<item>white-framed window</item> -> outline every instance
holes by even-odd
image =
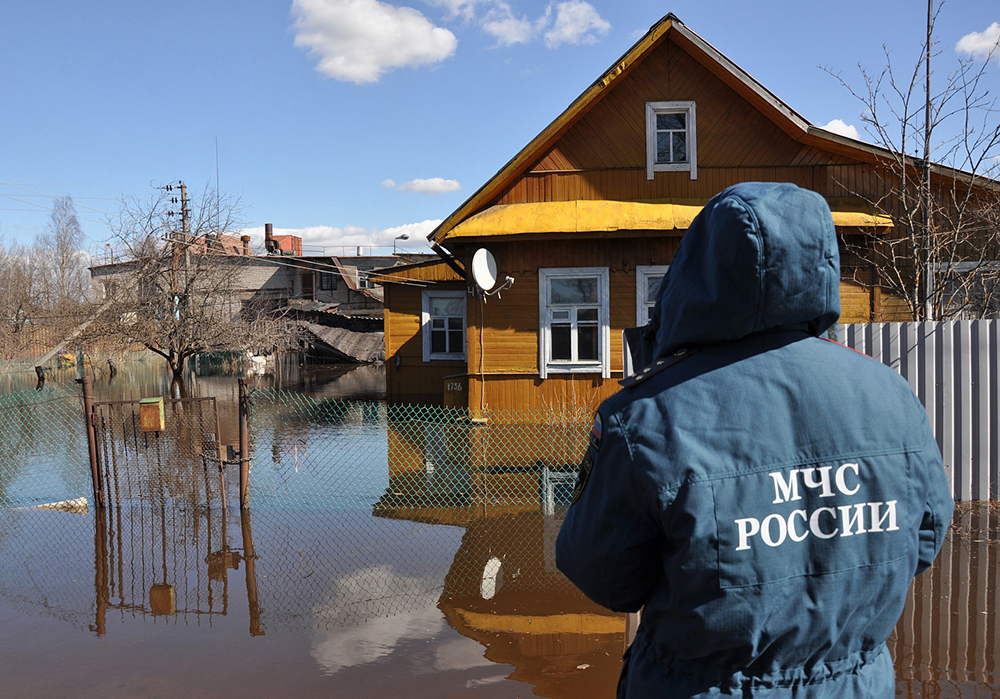
[[[440,290],[423,290],[422,295],[422,310],[421,319],[423,354],[423,362],[435,360],[464,360],[466,356],[466,292],[459,290],[446,291]]]
[[[610,341],[609,274],[607,267],[589,267],[585,268],[539,268],[539,374],[544,380],[548,373],[599,373],[605,378],[610,378]]]
[[[636,324],[640,327],[646,325],[651,319],[658,291],[662,280],[668,269],[667,265],[636,266],[636,303],[637,311]]]
[[[697,150],[695,101],[690,101],[646,102],[647,179],[652,180],[656,171],[689,171],[691,180],[697,179]]]

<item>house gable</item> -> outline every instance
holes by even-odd
[[[611,169],[635,169],[646,175],[646,103],[683,100],[697,103],[698,168],[772,167],[793,164],[804,157],[814,162],[846,162],[845,158],[820,151],[796,141],[758,108],[713,73],[673,40],[676,32],[669,34],[644,60],[586,112],[532,168],[530,172]],[[654,182],[690,179],[686,173],[657,174]],[[637,193],[639,199],[657,198],[668,194],[656,190]]]
[[[489,206],[519,202],[600,199],[643,201],[666,198],[707,198],[730,185],[747,179],[790,181],[822,193],[830,178],[825,173],[810,171],[811,165],[847,165],[872,161],[877,148],[815,128],[672,15],[667,15],[533,140],[427,237],[441,244],[457,224]],[[647,181],[645,169],[645,102],[691,100],[705,104],[698,109],[698,180],[691,180],[688,172],[661,172]],[[843,190],[830,195],[845,196]]]

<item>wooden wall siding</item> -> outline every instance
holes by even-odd
[[[698,163],[700,175],[701,168],[823,164],[848,162],[844,157],[805,146],[790,137],[756,108],[673,42],[665,41],[577,122],[536,165],[535,170],[611,169],[645,167],[645,104],[650,101],[693,100],[697,103]]]
[[[461,281],[457,273],[442,260],[438,260],[431,264],[426,264],[405,269],[394,269],[388,270],[383,273],[390,281],[404,279],[418,281],[445,282],[452,282]]]
[[[867,322],[871,317],[871,307],[872,297],[869,291],[860,285],[853,282],[841,281],[840,286],[841,316],[840,323],[856,323]]]
[[[507,243],[491,245],[501,275],[508,274],[515,278],[515,284],[498,298],[492,297],[485,302],[469,296],[468,366],[472,374],[523,373],[538,375],[538,336],[539,328],[538,267],[609,267],[609,281],[611,334],[611,371],[622,372],[621,331],[635,324],[636,312],[635,266],[640,265],[668,264],[679,241],[679,237],[650,234],[639,238],[607,239],[588,239],[585,244],[574,241],[554,241]]]
[[[477,412],[481,409],[486,411],[523,410],[528,411],[540,420],[547,414],[554,412],[569,416],[592,415],[601,401],[617,392],[621,388],[618,382],[621,376],[603,379],[596,375],[555,374],[544,380],[538,379],[537,375],[488,375],[484,384],[478,376],[470,376],[470,409]],[[501,414],[496,419],[504,419]]]
[[[464,373],[467,369],[464,361],[423,361],[420,321],[421,315],[421,289],[403,285],[386,285],[386,304],[384,314],[384,336],[386,359],[386,379],[387,399],[394,404],[405,403],[439,405],[443,403],[444,378],[450,375]],[[465,288],[458,285],[449,285],[445,288]]]
[[[645,167],[625,170],[590,170],[579,172],[532,172],[525,175],[498,197],[494,204],[528,203],[549,201],[602,200],[642,201],[669,198],[706,200],[728,187],[745,181],[768,181],[791,182],[801,187],[824,193],[815,186],[818,167],[777,167],[729,168],[699,168],[698,179],[692,181],[686,172],[658,172],[654,181],[646,180]],[[825,182],[825,177],[820,173],[819,180]]]

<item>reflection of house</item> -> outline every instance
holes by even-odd
[[[792,182],[822,194],[830,204],[841,240],[858,239],[865,232],[891,233],[892,220],[871,212],[860,197],[879,198],[881,185],[875,172],[882,150],[814,127],[676,18],[668,14],[546,128],[428,236],[441,260],[393,268],[392,277],[374,278],[386,288],[387,395],[390,401],[461,405],[475,410],[513,408],[551,409],[567,405],[592,406],[615,391],[623,374],[621,330],[646,322],[656,289],[686,228],[709,198],[731,184],[754,180]],[[844,254],[843,322],[902,319],[899,301],[853,283],[854,276],[871,279],[870,268],[851,269],[852,258]],[[485,248],[495,257],[500,280],[509,274],[516,282],[497,296],[482,297],[467,274],[475,250]]]
[[[501,508],[467,521],[462,541],[448,571],[438,605],[451,627],[485,646],[485,657],[495,663],[511,663],[516,669],[509,679],[533,683],[539,696],[612,696],[618,677],[626,623],[624,614],[615,614],[589,601],[554,566],[554,542],[562,517]]]

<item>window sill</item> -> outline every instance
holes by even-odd
[[[551,363],[546,365],[546,372],[550,374],[555,373],[581,373],[604,374],[605,368],[599,363],[577,364],[553,364]]]
[[[425,362],[436,361],[460,361],[464,362],[466,359],[465,355],[460,355],[455,354],[451,355],[430,355],[424,360]]]

